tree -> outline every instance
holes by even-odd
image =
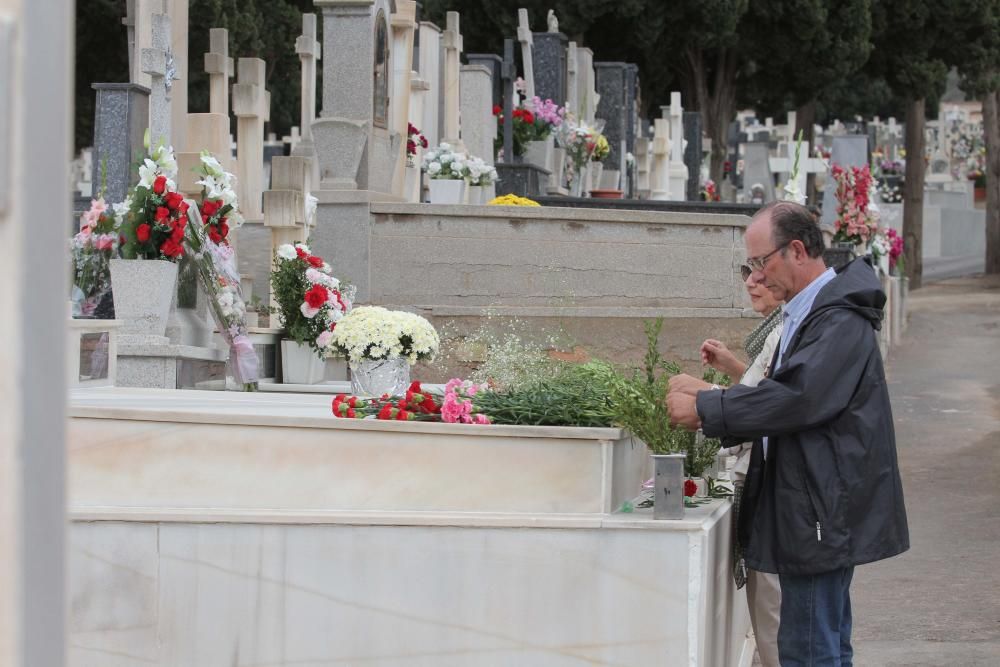
[[[873,4],[874,48],[869,64],[872,72],[886,80],[897,95],[907,100],[905,140],[907,154],[903,200],[903,234],[905,245],[905,260],[912,288],[919,288],[922,282],[923,193],[925,182],[925,109],[928,98],[937,98],[943,91],[948,68],[962,62],[965,56],[963,49],[981,31],[993,0],[875,0]]]
[[[1000,4],[993,3],[987,10],[982,32],[966,45],[963,62],[959,66],[964,90],[983,101],[983,119],[987,161],[986,169],[987,191],[986,220],[986,248],[985,269],[988,274],[1000,274],[1000,109],[1000,19]]]

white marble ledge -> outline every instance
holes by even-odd
[[[625,438],[625,431],[616,428],[565,427],[557,426],[467,425],[432,422],[341,419],[332,416],[330,395],[263,392],[233,392],[105,387],[71,389],[69,412],[70,418],[111,419],[145,421],[354,430],[380,432],[467,435],[474,433],[486,437],[505,437],[590,440],[598,444]]]
[[[139,345],[118,343],[118,356],[159,357],[180,358],[207,361],[227,361],[230,350],[216,347],[202,347],[170,344],[162,345]]]
[[[670,532],[689,532],[707,530],[728,515],[732,504],[726,499],[715,499],[703,505],[686,509],[684,520],[653,520],[651,508],[637,510],[633,513],[599,514],[542,514],[475,512],[393,511],[376,511],[232,510],[204,508],[82,507],[69,507],[69,519],[76,522],[131,522],[154,523],[315,525],[394,526],[422,526],[484,528],[537,528],[647,530]]]

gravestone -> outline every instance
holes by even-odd
[[[566,110],[578,115],[579,97],[579,79],[578,74],[579,68],[578,55],[578,51],[576,42],[570,41],[567,46],[566,56],[567,66],[567,94],[565,104]]]
[[[686,190],[689,174],[684,159],[683,109],[681,102],[681,92],[671,92],[671,106],[662,108],[665,119],[669,117],[670,125],[670,188],[671,200],[682,201],[686,198]]]
[[[300,126],[301,135],[291,150],[293,155],[310,158],[315,163],[315,147],[312,136],[312,125],[315,120],[316,96],[316,62],[321,59],[322,50],[317,38],[316,14],[305,12],[302,16],[302,33],[296,40],[295,49],[300,59],[301,67]]]
[[[568,38],[562,32],[546,32],[533,34],[533,61],[535,94],[543,101],[548,99],[561,106],[565,105],[567,100],[567,48]]]
[[[443,126],[443,141],[449,143],[458,150],[462,150],[460,127],[460,55],[463,50],[463,40],[460,29],[460,16],[458,12],[449,11],[446,16],[447,26],[443,34],[442,43],[444,51],[444,76],[443,91],[444,95],[443,108],[444,121]]]
[[[775,190],[773,177],[770,164],[770,141],[752,141],[744,144],[744,174],[743,178],[744,190],[747,202],[751,202],[751,190],[759,185],[762,190],[763,204],[775,201]]]
[[[113,203],[124,201],[127,192],[138,180],[138,167],[135,159],[143,153],[143,137],[148,126],[150,89],[131,83],[96,83],[91,86],[96,92],[92,181],[95,196],[100,187],[102,162],[106,167],[107,187],[106,202]]]
[[[593,57],[593,51],[586,47],[577,46],[577,108],[572,110],[577,117],[589,124],[593,125],[596,115],[596,111],[599,101],[599,96],[596,89],[596,82]]]
[[[420,35],[420,78],[426,82],[427,89],[424,95],[422,113],[418,126],[432,148],[441,143],[440,122],[441,101],[442,96],[441,85],[441,29],[431,22],[422,22],[419,27]]]
[[[852,167],[862,167],[868,164],[868,135],[840,135],[833,137],[830,162],[831,166],[835,164],[845,168]],[[833,180],[829,179],[823,193],[823,204],[821,220],[821,225],[830,226],[836,219],[836,188]]]
[[[650,183],[651,191],[649,199],[663,201],[671,200],[670,185],[670,124],[668,118],[656,118],[654,122],[654,133],[650,149],[652,160],[650,171]]]
[[[237,190],[242,214],[247,221],[262,221],[261,199],[264,180],[264,123],[269,120],[270,106],[270,94],[264,88],[266,66],[260,58],[239,58],[237,82],[233,87],[233,111],[237,118]]]
[[[209,79],[210,101],[210,113],[228,115],[229,111],[229,81],[234,75],[234,61],[228,54],[228,30],[223,28],[214,28],[209,30],[210,42],[210,51],[204,54],[204,67]]]
[[[625,97],[626,89],[625,75],[626,62],[599,62],[594,64],[597,90],[600,100],[596,110],[596,117],[605,120],[603,133],[608,141],[610,149],[608,156],[604,159],[605,170],[624,171],[625,155],[626,112],[627,108]]]
[[[626,152],[625,171],[626,176],[622,185],[625,192],[625,197],[632,199],[635,195],[636,167],[635,161],[636,145],[639,128],[640,86],[638,65],[628,64],[625,72],[626,90],[626,135],[625,148]],[[628,155],[632,155],[632,164],[628,160]]]
[[[689,112],[685,111],[682,116],[684,137],[686,144],[684,152],[684,162],[688,170],[688,179],[686,189],[686,200],[691,201],[698,201],[700,197],[700,181],[703,151],[702,142],[702,135],[701,116],[700,112]]]
[[[466,65],[461,67],[461,92],[462,140],[470,156],[479,157],[491,165],[495,163],[493,146],[497,131],[496,118],[492,113],[492,83],[490,71],[483,65]]]
[[[497,106],[501,105],[503,96],[501,71],[502,65],[502,58],[494,54],[467,54],[467,60],[470,65],[480,65],[486,67],[490,75],[491,81],[491,96],[492,106]]]
[[[390,23],[392,42],[390,53],[392,79],[389,106],[390,155],[393,159],[391,183],[384,184],[381,190],[400,198],[404,197],[406,157],[406,144],[410,119],[411,80],[413,69],[413,43],[417,25],[416,18],[417,8],[415,0],[395,0],[395,10],[390,17]]]
[[[170,48],[171,25],[169,16],[162,14],[155,14],[151,16],[152,26],[152,48],[143,48],[141,52],[141,64],[143,73],[149,76],[151,81],[150,87],[149,122],[151,148],[161,142],[166,146],[171,146],[171,130],[172,118],[170,95],[175,73],[172,54]]]
[[[536,95],[535,86],[533,56],[533,47],[534,39],[529,22],[527,9],[521,8],[518,11],[517,38],[521,47],[523,73],[523,77],[525,84],[525,96],[530,100]]]

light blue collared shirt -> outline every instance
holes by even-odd
[[[815,299],[824,286],[834,279],[836,273],[833,268],[829,268],[816,278],[793,298],[784,305],[782,312],[783,322],[778,355],[773,371],[779,367],[788,346],[798,328],[812,309]],[[763,437],[763,451],[766,459],[768,447],[768,437]]]

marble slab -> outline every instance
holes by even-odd
[[[209,510],[408,511],[586,514],[608,514],[635,495],[652,468],[646,446],[620,430],[558,427],[485,426],[416,422],[393,422],[335,419],[330,412],[330,395],[103,388],[72,391],[68,434],[70,505],[75,509],[125,507],[159,510],[199,508]]]

